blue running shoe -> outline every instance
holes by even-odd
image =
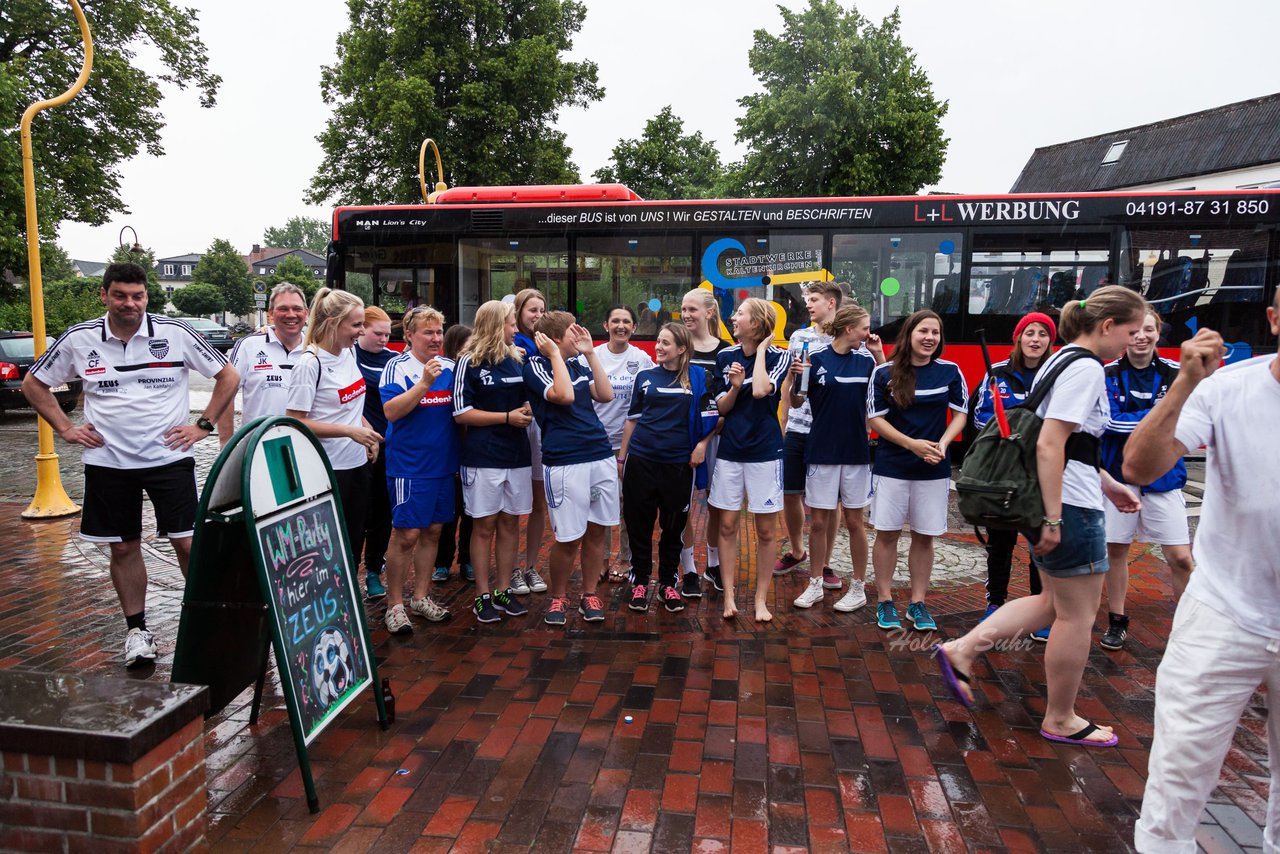
[[[448,567],[438,566],[433,571],[431,580],[434,582],[447,582],[450,576]]]
[[[877,604],[877,625],[882,629],[889,630],[903,628],[893,601],[884,601]]]
[[[496,609],[512,616],[522,616],[527,614],[528,610],[515,596],[512,588],[505,590],[498,590],[491,596]]]
[[[937,625],[923,602],[914,602],[909,604],[907,611],[907,617],[913,624],[914,630],[923,632],[936,631]]]
[[[379,573],[371,572],[366,572],[366,587],[367,599],[372,600],[383,598],[386,594],[386,590]]]
[[[467,582],[474,582],[475,578],[475,574],[472,565],[468,563],[463,565],[461,573]]]
[[[558,626],[564,626],[566,623],[566,611],[568,603],[567,597],[553,597],[550,601],[548,608],[544,615],[544,622],[549,625]]]
[[[994,604],[988,604],[988,605],[982,618],[980,618],[979,623],[983,622],[998,610],[1002,606]]]
[[[1041,643],[1047,643],[1050,633],[1051,627],[1047,626],[1029,634],[1029,638],[1034,641]]]

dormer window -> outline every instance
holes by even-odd
[[[1102,165],[1112,164],[1118,161],[1122,155],[1128,143],[1128,140],[1122,140],[1111,144],[1103,158]]]

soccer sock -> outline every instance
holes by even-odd
[[[719,566],[720,563],[718,547],[708,545],[707,550],[707,562],[708,566]]]
[[[680,559],[682,570],[685,574],[696,573],[696,568],[693,555],[693,547],[683,548],[680,554]]]
[[[146,630],[145,609],[133,615],[126,615],[126,622],[128,630],[137,629]]]

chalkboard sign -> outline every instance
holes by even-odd
[[[258,541],[271,597],[271,610],[285,654],[278,656],[282,684],[291,695],[302,724],[304,742],[309,744],[373,679],[364,632],[355,615],[361,606],[349,564],[349,552],[332,493],[257,522]]]

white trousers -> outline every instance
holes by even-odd
[[[1218,782],[1221,768],[1243,711],[1259,685],[1265,683],[1269,700],[1280,697],[1280,642],[1245,631],[1225,615],[1189,595],[1184,595],[1176,612],[1167,648],[1157,673],[1154,737],[1140,819],[1135,829],[1135,848],[1140,852],[1171,852],[1196,854],[1195,833],[1208,797]],[[1267,731],[1271,770],[1271,783],[1263,851],[1280,853],[1280,722],[1269,721]]]

